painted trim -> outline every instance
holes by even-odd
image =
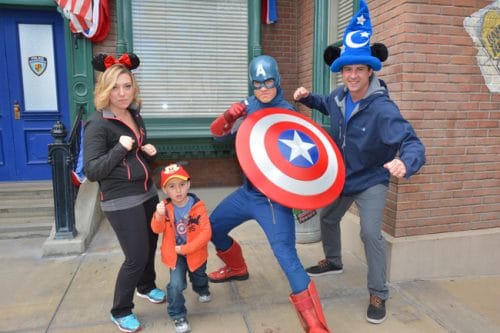
[[[116,49],[116,53],[118,56],[124,53],[129,52],[133,52],[132,41],[132,14],[131,1],[121,0],[116,0],[116,28],[117,34]]]
[[[330,71],[324,63],[323,56],[323,52],[328,44],[328,19],[329,7],[328,0],[315,0],[314,9],[314,24],[313,57],[313,80],[312,85],[314,91],[320,94],[327,94],[329,91],[329,81]]]
[[[326,95],[330,93],[330,69],[324,64],[323,53],[324,49],[328,46],[328,36],[329,22],[328,18],[329,8],[329,0],[315,0],[314,5],[314,26],[313,49],[313,72],[312,85],[313,91],[319,94]],[[319,111],[313,110],[312,118],[319,123],[328,131],[330,127],[328,116],[323,115]],[[353,0],[353,10],[355,14],[359,8],[359,0]],[[337,45],[341,46],[343,42],[339,42]]]
[[[260,17],[261,9],[261,0],[249,0],[248,3],[248,60],[249,62],[255,57],[263,54],[263,49],[261,43],[261,15]]]
[[[42,6],[55,7],[56,5],[55,1],[53,0],[0,0],[0,5],[4,5],[23,6]]]
[[[69,110],[72,127],[80,106],[84,106],[84,119],[94,111],[93,98],[94,83],[93,74],[93,69],[91,64],[92,54],[92,43],[85,38],[78,34],[74,34],[70,31],[69,24],[65,24],[65,45],[66,57]],[[64,18],[66,23],[68,21]]]
[[[314,23],[313,46],[313,68],[312,89],[315,93],[324,95],[330,93],[330,72],[327,66],[325,66],[323,58],[323,52],[328,44],[328,24],[329,2],[328,0],[314,0]],[[319,111],[313,110],[312,119],[319,123],[328,130],[329,126],[328,117],[321,114]]]
[[[185,158],[226,158],[235,156],[234,143],[233,141],[225,142],[219,142],[211,138],[191,138],[187,139],[171,139],[167,140],[163,139],[158,140],[154,139],[148,140],[153,144],[154,144],[158,152],[157,160],[167,160]]]

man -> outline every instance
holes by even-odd
[[[241,281],[249,278],[248,270],[240,244],[229,235],[232,230],[246,221],[255,220],[265,233],[272,250],[288,281],[292,291],[289,299],[295,308],[304,331],[308,333],[330,333],[323,313],[322,306],[314,282],[310,279],[298,257],[295,245],[295,223],[291,208],[286,207],[268,198],[252,184],[246,177],[242,186],[237,189],[219,203],[210,216],[212,228],[212,241],[215,246],[217,255],[224,263],[223,267],[209,274],[209,278],[212,283],[219,283],[235,280]],[[210,128],[212,134],[219,139],[232,139],[236,134],[239,125],[247,116],[260,111],[265,108],[274,107],[294,110],[294,107],[283,98],[284,93],[280,85],[281,79],[277,63],[274,58],[267,55],[262,55],[253,59],[249,65],[249,84],[254,94],[246,98],[244,102],[238,102],[231,105],[229,109],[215,119]]]
[[[380,59],[373,55],[369,45],[371,33],[371,26],[368,8],[364,0],[361,0],[359,11],[352,19],[345,32],[342,53],[338,53],[330,67],[332,72],[341,72],[343,84],[326,97],[311,93],[302,86],[294,92],[294,99],[329,116],[331,121],[331,135],[343,154],[346,170],[346,178],[343,192],[337,200],[322,210],[320,217],[322,239],[325,258],[316,265],[305,269],[310,276],[341,273],[343,269],[341,251],[340,221],[353,202],[357,205],[360,214],[361,238],[363,242],[368,267],[367,282],[370,299],[366,319],[372,323],[382,323],[386,317],[385,303],[389,294],[386,282],[386,244],[381,232],[382,219],[390,176],[410,178],[425,162],[425,149],[412,127],[402,116],[396,104],[390,99],[384,83],[376,77],[374,71],[380,70],[382,66]]]

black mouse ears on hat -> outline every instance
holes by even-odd
[[[330,45],[324,50],[323,57],[326,64],[329,68],[335,60],[341,56],[341,48],[337,46]],[[388,50],[386,46],[382,43],[373,43],[370,48],[371,52],[371,55],[377,58],[383,63],[388,57]]]
[[[114,56],[101,53],[94,56],[92,62],[93,68],[98,71],[103,72],[108,68],[115,64],[120,64],[124,66],[130,70],[136,69],[140,64],[140,60],[135,53],[125,53],[121,55],[117,60]]]

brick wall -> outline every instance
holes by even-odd
[[[427,148],[427,163],[420,172],[409,180],[392,180],[384,220],[384,230],[393,236],[397,237],[455,231],[500,227],[500,94],[489,91],[476,59],[477,49],[464,27],[464,19],[493,2],[477,0],[446,0],[421,2],[368,0],[374,31],[373,42],[383,42],[388,46],[390,55],[378,75],[388,83],[391,97],[396,101],[405,117],[411,122]],[[264,53],[274,56],[279,63],[286,100],[292,101],[293,91],[299,86],[312,87],[313,25],[314,2],[305,0],[278,0],[278,23],[262,26],[262,44]],[[206,160],[191,159],[188,166],[195,186],[231,186],[241,183],[241,172],[235,158]],[[106,41],[95,45],[94,52],[115,53],[115,29],[113,23],[110,36]],[[110,2],[114,22],[114,2]],[[301,106],[301,112],[310,112]]]
[[[298,57],[297,61],[298,71],[297,85],[294,90],[301,86],[311,89],[312,85],[313,53],[314,25],[314,2],[310,1],[302,0],[298,2],[298,14],[297,23],[298,27],[297,35],[298,33],[297,42],[298,40],[297,49]],[[300,112],[309,116],[311,116],[311,110],[299,103],[297,105]]]
[[[277,2],[278,22],[273,24],[262,25],[262,45],[263,53],[272,56],[277,60],[282,78],[281,86],[285,93],[285,98],[289,101],[293,101],[293,92],[297,86],[297,30],[297,10],[296,1],[290,0],[283,0]]]
[[[500,134],[499,125],[500,95],[488,90],[476,60],[477,49],[464,28],[464,19],[492,2],[466,0],[462,1],[444,0],[437,2],[423,2],[368,0],[374,30],[374,40],[385,43],[389,49],[389,57],[379,75],[388,83],[390,93],[404,115],[413,125],[426,147],[427,163],[421,171],[409,181],[393,181],[384,220],[384,229],[396,237],[455,231],[500,227]]]
[[[109,1],[108,6],[109,4],[110,22],[110,31],[106,39],[101,42],[93,43],[93,54],[103,53],[115,55],[116,53],[116,41],[117,37],[116,32],[116,1]]]

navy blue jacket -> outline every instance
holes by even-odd
[[[311,93],[308,97],[299,101],[307,106],[313,108],[330,117],[331,128],[330,133],[333,139],[343,154],[346,170],[346,178],[343,193],[347,195],[359,193],[377,184],[389,184],[390,173],[382,166],[396,157],[397,153],[406,166],[406,179],[416,173],[425,162],[425,148],[417,136],[410,123],[403,118],[398,107],[390,98],[383,82],[372,75],[369,88],[365,96],[354,110],[346,126],[345,121],[345,100],[347,89],[343,86],[336,88],[330,95],[324,96]]]

